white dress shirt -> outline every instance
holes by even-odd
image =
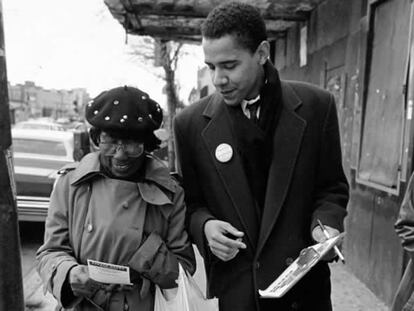
[[[250,119],[250,111],[247,107],[247,106],[256,102],[259,100],[260,100],[260,93],[258,96],[250,100],[243,100],[241,104],[241,107],[243,112],[246,116],[246,117]],[[256,115],[258,119],[260,115],[260,109],[261,107],[259,105]]]

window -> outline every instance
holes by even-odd
[[[307,64],[307,27],[306,25],[300,28],[300,56],[299,54],[300,60],[300,67],[306,66]]]
[[[365,78],[364,109],[357,178],[357,182],[392,193],[397,194],[399,190],[399,183],[402,177],[401,172],[404,142],[405,115],[406,116],[404,87],[407,79],[408,49],[410,29],[407,25],[410,18],[410,0],[389,0],[387,1],[378,1],[370,3],[370,26],[368,40]]]
[[[275,45],[274,65],[280,70],[285,68],[287,64],[287,33],[286,31],[282,33],[276,38]]]
[[[13,148],[14,152],[21,153],[27,153],[43,155],[54,156],[66,156],[66,150],[63,142],[59,142],[42,140],[38,140],[18,138],[13,138]]]

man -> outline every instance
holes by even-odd
[[[208,16],[202,27],[202,43],[207,64],[217,92],[184,109],[175,120],[175,132],[178,158],[180,163],[188,210],[188,222],[190,235],[204,257],[206,268],[209,295],[219,297],[220,311],[265,310],[331,310],[329,268],[326,262],[319,263],[281,299],[260,299],[257,290],[265,288],[289,266],[303,248],[326,239],[316,222],[320,220],[333,237],[342,231],[348,197],[348,186],[341,162],[340,140],[334,99],[329,93],[304,83],[280,81],[276,70],[269,60],[269,49],[264,22],[258,10],[250,5],[238,3],[225,3],[215,8]],[[258,99],[251,109],[253,99]]]

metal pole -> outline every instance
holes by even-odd
[[[13,176],[13,171],[11,151],[10,111],[9,113],[8,91],[4,40],[2,0],[0,0],[0,311],[20,311],[24,310],[24,305],[19,237],[15,190]]]

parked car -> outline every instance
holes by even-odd
[[[17,195],[17,202],[19,221],[44,221],[46,217],[50,199],[50,195],[57,175],[57,171],[66,164],[74,162],[74,136],[73,132],[42,130],[35,130],[13,128],[12,131],[12,136],[14,160],[14,167]]]
[[[42,120],[29,120],[27,121],[23,121],[15,124],[14,128],[25,129],[44,130],[61,131],[65,131],[65,127],[60,124],[52,122],[50,122]]]

